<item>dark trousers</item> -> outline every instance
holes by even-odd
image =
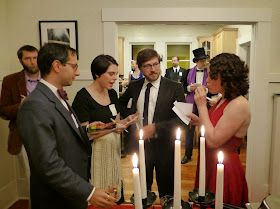
[[[195,126],[187,126],[187,132],[185,146],[185,156],[187,156],[190,160],[192,156],[193,146],[194,134],[195,130]]]
[[[156,179],[158,188],[159,196],[160,198],[166,195],[170,195],[173,196],[174,188],[174,142],[173,144],[168,140],[152,139],[149,141],[145,141],[145,150],[146,172],[146,176],[147,190],[151,190],[151,187],[153,183],[153,173],[154,167],[156,172]]]

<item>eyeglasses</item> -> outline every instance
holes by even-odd
[[[65,64],[67,64],[71,66],[74,70],[77,70],[78,68],[78,64],[75,64],[66,62]]]
[[[156,62],[158,63],[150,64],[146,64],[142,66],[144,70],[145,69],[148,70],[149,68],[149,70],[153,68],[157,68],[158,67],[160,63]]]

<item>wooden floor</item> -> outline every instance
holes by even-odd
[[[194,184],[195,173],[196,171],[197,148],[194,148],[193,153],[192,161],[186,164],[182,165],[182,199],[186,201],[188,200],[188,193],[193,190]],[[132,156],[128,155],[126,157],[121,159],[122,167],[122,172],[124,183],[124,191],[125,201],[128,202],[130,198],[133,193],[132,172],[132,168],[131,157]],[[26,209],[28,208],[28,204],[26,200],[19,200],[12,206],[8,209]],[[246,162],[246,148],[241,148],[240,158],[245,170]],[[154,183],[152,187],[152,191],[156,192],[157,196],[159,196],[158,195],[156,183],[154,180]],[[159,198],[157,198],[155,204],[159,204]],[[184,152],[182,148],[182,157]]]

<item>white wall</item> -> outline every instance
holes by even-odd
[[[17,0],[0,0],[0,29],[1,27],[0,40],[1,47],[0,54],[0,80],[7,74],[21,70],[21,68],[16,56],[17,49],[24,44],[32,44],[39,48],[39,29],[38,24],[39,20],[78,20],[78,35],[80,58],[79,65],[82,72],[82,78],[91,79],[89,75],[90,63],[95,56],[103,52],[104,48],[103,44],[104,36],[109,34],[103,34],[103,24],[101,20],[101,8],[141,8],[146,7],[148,9],[161,7],[164,8],[170,8],[174,7],[181,8],[186,8],[184,12],[188,13],[188,8],[192,7],[215,8],[272,8],[272,21],[271,28],[266,26],[266,24],[261,24],[261,28],[267,30],[271,31],[271,46],[259,46],[271,53],[270,60],[265,60],[266,63],[273,63],[279,59],[280,53],[279,41],[280,33],[280,4],[279,0],[271,0],[267,1],[259,0],[239,0],[231,1],[215,0],[211,1],[177,0],[163,0],[153,1],[147,0],[137,1],[123,0],[121,1],[107,0],[100,1],[96,0],[84,0],[80,1],[72,0],[65,1],[61,0],[50,0],[46,1],[30,0],[19,1]],[[15,191],[16,185],[10,186],[15,178],[15,173],[13,159],[6,153],[7,123],[1,119],[0,126],[0,152],[1,166],[1,171],[5,170],[6,173],[0,172],[0,208],[5,208],[9,201],[4,198],[9,197],[21,196]],[[270,78],[278,82],[280,81],[280,67],[268,67],[267,71],[270,73],[279,73],[267,77],[265,82],[263,77],[259,76],[256,71],[257,82],[263,83],[268,83]],[[77,81],[69,89],[72,96],[88,81]],[[268,115],[263,115],[256,110],[253,111],[260,115],[253,115],[254,119],[259,119],[272,116]],[[265,161],[257,158],[253,163],[255,163],[262,167]],[[263,91],[258,88],[258,94],[265,95],[267,88],[265,84]],[[262,140],[266,141],[270,140],[269,132],[265,132],[264,136]],[[175,14],[170,13],[162,14],[162,17],[171,17]],[[257,153],[262,153],[262,149],[268,150],[267,148],[258,147]],[[253,126],[252,133],[256,129],[260,129],[260,126]],[[266,112],[271,112],[270,104],[268,106]],[[11,189],[6,191],[7,187]],[[265,127],[266,131],[269,128]],[[202,16],[204,14],[197,14]],[[254,104],[259,106],[258,103]],[[261,57],[256,58],[261,59]]]

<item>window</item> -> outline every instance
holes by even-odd
[[[172,57],[174,56],[178,56],[179,58],[179,63],[180,67],[187,69],[190,67],[190,45],[186,44],[167,44],[167,68],[173,67],[172,66]]]
[[[154,45],[152,44],[137,44],[137,45],[135,44],[130,45],[132,46],[132,55],[131,59],[136,61],[137,55],[139,52],[140,51],[145,48],[149,48],[154,49]]]

